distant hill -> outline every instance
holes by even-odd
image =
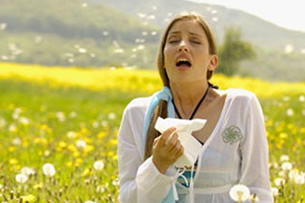
[[[39,0],[0,0],[0,61],[8,61],[49,65],[95,67],[108,66],[133,66],[143,68],[155,68],[156,53],[161,31],[172,16],[184,10],[200,12],[206,18],[214,29],[220,45],[226,26],[238,26],[243,32],[243,38],[254,45],[258,56],[255,60],[243,62],[241,70],[239,74],[272,80],[303,81],[305,78],[305,33],[292,31],[282,28],[241,11],[218,6],[188,2],[183,0],[155,0],[151,1],[135,0]]]

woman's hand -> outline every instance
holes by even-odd
[[[174,127],[168,129],[158,137],[154,140],[152,152],[152,160],[155,165],[160,172],[164,174],[168,168],[170,166],[174,163],[175,163],[178,158],[183,155],[184,150],[178,138],[178,136],[176,132],[175,133],[176,129]]]

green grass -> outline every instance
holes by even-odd
[[[18,202],[22,196],[31,195],[35,196],[35,200],[28,202],[84,202],[88,200],[99,202],[117,202],[118,192],[118,173],[116,152],[117,148],[117,134],[123,110],[130,100],[136,97],[145,95],[132,91],[127,93],[116,90],[104,90],[96,91],[74,87],[54,87],[47,83],[36,84],[17,80],[0,80],[0,202]],[[289,95],[281,95],[276,97],[260,99],[266,118],[266,127],[268,134],[270,158],[270,170],[272,186],[279,189],[279,194],[276,198],[276,202],[304,202],[305,190],[304,184],[296,184],[288,177],[289,171],[282,173],[280,157],[285,154],[289,156],[289,161],[297,171],[305,171],[304,161],[305,131],[304,123],[305,117],[305,102],[301,101],[302,94],[293,94]],[[15,177],[25,165],[35,170],[35,175],[30,175],[28,181],[23,184],[17,182]],[[42,167],[46,163],[52,163],[56,170],[55,176],[48,178],[43,174]],[[100,172],[93,168],[93,163],[98,160],[103,160],[104,167]],[[275,180],[281,176],[287,181],[281,186],[275,185]],[[84,140],[87,144],[85,148],[76,147],[77,140]],[[76,138],[68,138],[67,133],[72,131],[76,133]],[[19,120],[23,117],[29,119],[29,124],[24,124]],[[60,122],[58,112],[62,112],[65,118]],[[286,115],[289,108],[293,115]],[[12,130],[13,124],[17,130]]]

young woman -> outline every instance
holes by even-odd
[[[236,184],[244,184],[249,188],[252,194],[256,194],[261,202],[273,202],[269,180],[268,159],[268,148],[264,124],[263,114],[258,100],[254,94],[246,90],[236,89],[219,90],[209,82],[218,61],[214,37],[207,23],[198,14],[186,13],[177,16],[169,24],[162,37],[158,56],[158,69],[164,86],[162,90],[147,98],[137,98],[130,102],[124,112],[118,139],[118,154],[120,185],[119,201],[124,202],[207,202],[224,203],[233,202],[229,195],[230,188]],[[160,135],[154,128],[158,116],[165,118],[170,117],[185,119],[201,118],[207,120],[206,126],[192,134],[202,145],[198,158],[192,169],[177,169],[174,164],[184,151],[183,147],[174,128],[170,128]]]

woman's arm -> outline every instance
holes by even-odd
[[[153,163],[151,157],[144,161],[141,155],[142,140],[141,136],[142,136],[141,130],[139,130],[143,124],[143,116],[139,114],[138,109],[130,107],[130,104],[124,112],[118,137],[118,162],[119,168],[120,190],[119,198],[120,202],[126,202],[130,203],[141,202],[161,202],[165,198],[169,191],[173,180],[173,177],[162,174],[158,170]]]
[[[267,203],[273,202],[273,197],[271,191],[268,163],[269,159],[267,138],[264,123],[264,119],[262,110],[258,100],[254,94],[250,95],[248,114],[247,113],[245,136],[240,145],[241,155],[241,174],[240,183],[245,185],[249,187],[251,194],[255,194],[259,197],[259,202],[263,202]]]

